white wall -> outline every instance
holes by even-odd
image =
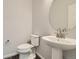
[[[74,49],[72,50],[64,51],[64,59],[76,59],[76,50]]]
[[[32,6],[33,10],[32,8],[32,14],[33,18],[32,16],[33,21],[32,26],[32,30],[33,34],[44,35],[49,35],[53,33],[52,29],[53,30],[54,29],[50,26],[49,21],[49,16],[48,18],[49,14],[49,8],[52,1],[53,0],[33,0]],[[44,59],[51,59],[52,52],[51,54],[52,51],[50,47],[46,45],[44,41],[42,39],[40,42],[40,45],[38,49],[38,53],[42,55],[44,57],[46,58]]]
[[[41,35],[44,36],[44,35],[56,35],[53,33],[55,32],[52,27],[50,26],[50,24],[49,24],[49,8],[50,8],[50,4],[51,4],[52,0],[33,0],[32,7],[33,9],[32,9],[32,15],[33,15],[33,18],[32,19],[33,19],[33,24],[32,25],[34,26],[32,27],[33,34],[38,34],[38,35]],[[52,53],[51,53],[51,48],[45,44],[43,40],[40,41],[40,45],[38,49],[38,51],[42,56],[45,57],[45,59],[51,59],[51,55]],[[67,51],[64,54],[65,57],[68,57],[67,54],[71,55],[71,59],[74,57],[75,58],[75,52],[73,52],[73,50],[72,50],[73,57],[72,57],[71,52],[68,51],[68,52]],[[72,31],[71,34],[68,35],[68,37],[75,38],[75,31]],[[66,1],[66,0],[65,0]],[[74,50],[75,51],[75,50]],[[66,58],[65,59],[66,59]],[[69,58],[68,59],[69,59]]]
[[[49,19],[48,21],[49,17],[48,18],[49,14],[49,8],[52,1],[53,0],[33,0],[32,7],[32,14],[33,18],[32,16],[33,22],[32,26],[33,24],[32,30],[33,28],[33,32],[34,34],[45,35],[49,35],[51,33],[52,34],[53,33],[52,30],[53,30],[49,23]]]
[[[10,55],[16,53],[16,47],[20,44],[26,42],[27,42],[28,38],[29,40],[30,35],[32,32],[32,0],[4,0],[4,21],[3,19],[4,23],[4,43],[3,41],[4,45],[4,49],[3,47],[4,51],[4,57],[8,55]],[[10,42],[6,44],[5,45],[6,40],[10,40]]]

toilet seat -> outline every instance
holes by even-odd
[[[17,51],[20,53],[25,53],[33,51],[31,49],[33,46],[30,44],[26,43],[24,44],[22,44],[17,47]]]
[[[18,53],[23,53],[32,52],[32,50],[31,49],[23,50],[18,49],[18,51],[17,49]]]
[[[31,49],[33,46],[31,44],[25,43],[26,44],[22,44],[17,47],[17,49],[23,50],[26,49]]]

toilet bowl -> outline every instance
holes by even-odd
[[[35,57],[35,53],[33,53],[31,48],[33,47],[33,46],[27,43],[23,44],[22,44],[17,47],[17,50],[19,54],[19,59],[34,59]]]
[[[35,59],[36,56],[32,49],[33,48],[39,46],[39,37],[36,35],[32,35],[31,38],[31,44],[27,43],[22,44],[17,47],[17,51],[19,54],[19,59]]]

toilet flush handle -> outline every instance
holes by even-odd
[[[5,43],[6,44],[11,40],[6,40]]]

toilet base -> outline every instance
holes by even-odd
[[[33,53],[28,53],[26,54],[21,54],[19,55],[19,59],[35,59],[36,55]]]

